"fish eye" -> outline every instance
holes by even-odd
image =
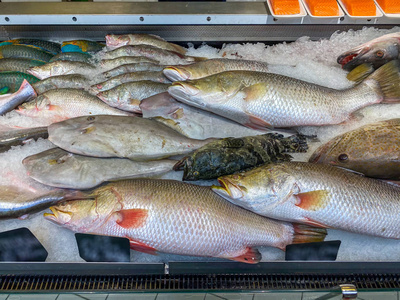
[[[348,160],[348,155],[346,154],[340,154],[338,157],[339,162],[347,162]]]
[[[93,116],[91,116],[87,118],[87,121],[91,121],[95,120],[95,117]]]
[[[198,171],[194,171],[193,174],[194,176],[198,176],[199,174],[199,172]]]
[[[380,50],[379,50],[375,52],[375,56],[378,58],[382,58],[384,55],[384,51]]]

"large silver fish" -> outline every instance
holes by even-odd
[[[212,192],[210,188],[188,184],[171,180],[137,179],[114,182],[96,189],[87,195],[94,197],[93,201],[87,200],[83,201],[77,200],[51,207],[52,214],[48,213],[44,214],[46,219],[76,232],[116,236],[128,238],[132,249],[153,254],[157,251],[182,255],[216,257],[254,264],[260,261],[261,255],[255,247],[260,246],[272,246],[283,250],[288,245],[294,243],[304,243],[324,240],[326,232],[320,229],[267,219],[232,204]]]
[[[211,141],[214,139],[198,140],[188,138],[168,127],[156,121],[137,117],[125,117],[105,115],[81,117],[72,119],[50,125],[48,129],[50,141],[59,147],[70,152],[85,155],[99,157],[124,157],[139,161],[143,161],[163,158],[175,155],[190,153]]]
[[[86,77],[82,75],[78,74],[71,74],[69,75],[62,75],[50,77],[39,81],[33,84],[33,86],[37,93],[40,94],[44,93],[50,90],[64,88],[69,88],[82,89],[87,88],[90,84],[90,80]]]
[[[277,74],[246,71],[232,71],[224,72],[196,80],[174,82],[168,91],[176,99],[183,102],[220,115],[252,128],[279,127],[285,127],[315,125],[339,124],[349,119],[352,113],[364,107],[372,104],[398,102],[400,98],[400,85],[399,62],[392,61],[377,70],[357,86],[344,90],[335,90]]]
[[[76,189],[87,189],[92,188],[106,181],[143,177],[148,177],[165,173],[172,170],[172,168],[176,162],[175,160],[163,160],[144,162],[136,162],[128,159],[118,158],[98,158],[79,155],[67,152],[59,148],[54,148],[25,158],[22,162],[29,176],[39,182],[54,187]]]
[[[286,221],[303,223],[323,227],[340,229],[356,233],[365,234],[387,238],[400,239],[400,187],[377,180],[364,177],[349,171],[328,165],[302,162],[286,162],[282,163],[264,165],[247,172],[220,177],[219,180],[221,187],[214,186],[213,190],[233,203],[264,216]]]
[[[45,79],[49,77],[56,76],[73,74],[92,75],[96,72],[96,67],[93,65],[88,63],[75,61],[69,61],[65,60],[65,61],[59,60],[61,61],[56,61],[46,64],[42,66],[33,67],[27,70],[27,73],[31,74],[40,79]]]

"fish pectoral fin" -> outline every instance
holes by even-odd
[[[229,256],[231,255],[222,256],[220,257],[235,261],[251,264],[254,264],[259,263],[262,257],[260,252],[256,249],[255,248],[247,247],[244,253],[237,256]]]
[[[303,222],[311,226],[322,228],[329,228],[331,227],[325,224],[320,222],[307,217],[306,216],[303,220]]]
[[[115,212],[116,216],[116,223],[120,226],[126,229],[130,229],[142,227],[145,223],[147,219],[148,215],[148,210],[146,209],[128,209],[126,210],[122,210]]]
[[[136,251],[145,253],[153,255],[158,255],[157,251],[156,249],[145,244],[141,242],[137,241],[134,240],[128,237],[128,238],[130,242],[130,247],[131,249]]]
[[[366,78],[371,74],[374,72],[374,68],[372,64],[368,63],[365,63],[358,66],[350,72],[346,76],[349,81],[353,81],[357,84],[364,80]]]
[[[273,127],[272,125],[260,118],[256,116],[248,114],[249,122],[243,125],[256,130],[263,130],[272,129]]]
[[[246,87],[245,87],[240,91],[244,92],[245,95],[244,100],[248,102],[250,101],[257,100],[263,97],[267,92],[267,88],[265,84],[263,83],[259,83]]]
[[[294,197],[295,195],[297,201],[296,201],[295,205],[305,210],[314,211],[322,209],[327,206],[329,199],[329,192],[325,190],[314,190],[316,191],[311,191],[302,193],[294,194]]]

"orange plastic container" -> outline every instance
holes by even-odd
[[[339,10],[338,3],[334,0],[304,0],[308,7],[310,12],[313,16],[339,16]]]
[[[376,8],[375,4],[373,0],[342,0],[343,5],[347,8],[346,9],[351,16],[376,16]]]
[[[270,0],[273,12],[276,15],[289,15],[300,14],[300,5],[298,0]]]
[[[376,0],[379,5],[385,13],[390,14],[400,14],[400,0]]]

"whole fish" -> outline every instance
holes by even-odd
[[[50,141],[57,146],[67,151],[78,154],[99,157],[123,157],[138,161],[143,161],[163,158],[175,155],[189,153],[205,145],[214,139],[202,140],[197,140],[188,138],[184,136],[164,125],[156,121],[137,117],[128,117],[105,115],[93,116],[76,118],[57,123],[50,125],[48,129]]]
[[[14,186],[0,186],[2,192],[0,198],[0,219],[6,219],[23,217],[29,214],[38,212],[58,203],[58,202],[63,201],[69,197],[77,198],[82,192],[76,191],[56,190],[40,196],[33,193]]]
[[[138,251],[154,254],[158,251],[183,255],[218,257],[246,263],[259,263],[261,255],[255,247],[260,246],[272,246],[283,250],[288,244],[319,241],[323,240],[326,233],[320,229],[271,220],[257,215],[232,204],[212,192],[209,187],[198,186],[171,180],[137,179],[119,181],[100,187],[89,193],[96,200],[82,200],[69,201],[64,204],[51,207],[52,213],[43,214],[46,219],[76,232],[125,237],[129,239],[131,248]]]
[[[114,50],[105,53],[104,58],[109,59],[124,56],[142,56],[159,61],[160,63],[171,64],[185,64],[196,61],[196,58],[187,56],[174,52],[162,49],[149,45],[135,45],[131,46],[127,46],[123,46]]]
[[[305,138],[302,136],[295,135],[285,138],[279,134],[269,133],[263,135],[243,137],[244,138],[226,138],[209,143],[180,160],[174,167],[175,171],[180,170],[184,170],[183,180],[205,180],[218,178],[220,176],[232,174],[264,164],[274,162],[290,161],[293,158],[283,152],[306,152],[308,148]]]
[[[25,78],[18,91],[12,94],[1,95],[0,98],[0,115],[3,115],[8,112],[12,110],[19,105],[23,103],[34,99],[37,95],[34,89]]]
[[[262,62],[246,60],[219,58],[197,62],[189,65],[175,66],[170,66],[166,67],[163,71],[166,77],[173,81],[181,81],[197,79],[205,77],[226,71],[238,70],[242,70],[264,72],[268,72],[268,64]]]
[[[158,71],[140,71],[138,72],[126,73],[113,77],[108,80],[91,86],[91,90],[98,93],[99,92],[109,90],[120,85],[124,83],[146,80],[161,83],[172,83],[164,76],[162,72]]]
[[[32,118],[39,118],[46,122],[46,126],[52,123],[80,116],[104,114],[115,115],[132,115],[128,113],[111,107],[106,104],[94,96],[83,90],[65,88],[63,89],[50,90],[38,96],[35,100],[22,104],[16,112],[22,115],[28,116]]]
[[[144,118],[152,118],[191,138],[200,139],[213,138],[240,137],[261,134],[266,132],[254,130],[227,119],[214,114],[185,104],[177,101],[167,93],[165,92],[150,97],[142,100],[139,105],[141,111]]]
[[[26,72],[30,67],[40,66],[45,64],[45,62],[31,59],[23,58],[2,58],[4,59],[0,59],[0,71],[7,71]]]
[[[358,46],[350,50],[343,53],[338,57],[337,62],[342,65],[343,69],[350,71],[359,65],[364,63],[368,63],[372,64],[376,69],[392,60],[400,59],[400,32],[385,35]]]
[[[55,55],[61,52],[61,46],[59,43],[51,42],[44,40],[24,38],[23,38],[21,39],[14,39],[5,41],[0,43],[0,46],[5,45],[24,45],[33,46],[41,49],[42,50],[49,52]]]
[[[63,88],[86,89],[90,84],[90,80],[86,77],[82,75],[78,74],[71,74],[69,75],[65,75],[55,76],[49,77],[43,80],[41,80],[33,84],[33,86],[37,93],[41,94],[51,90]]]
[[[170,84],[159,83],[147,80],[142,81],[130,82],[119,85],[109,90],[98,93],[96,96],[109,105],[125,111],[140,113],[141,111],[139,105],[142,99],[167,91]]]
[[[399,217],[400,203],[399,199],[400,187],[374,179],[364,177],[350,171],[328,165],[302,162],[285,162],[285,163],[265,165],[243,173],[219,177],[220,187],[213,187],[215,192],[236,204],[264,216],[286,221],[304,223],[322,227],[339,229],[357,233],[389,238],[400,239]]]
[[[106,181],[113,181],[123,179],[142,177],[146,177],[163,174],[171,170],[176,161],[172,160],[163,160],[144,162],[136,162],[128,159],[120,158],[98,158],[79,155],[70,153],[58,148],[54,148],[49,150],[27,157],[22,162],[29,176],[39,182],[54,187],[76,189],[87,189],[92,188]]]
[[[121,65],[120,66],[105,72],[102,74],[107,78],[109,78],[117,76],[123,74],[142,71],[162,71],[165,66],[154,63],[148,62],[143,62],[141,63],[137,63]]]
[[[87,53],[75,52],[67,52],[65,53],[60,53],[51,58],[49,62],[60,61],[74,61],[86,63],[90,63],[93,56]]]
[[[0,88],[2,88],[7,87],[9,93],[13,93],[17,91],[18,91],[24,80],[26,80],[31,84],[33,84],[39,81],[39,79],[32,75],[20,72],[6,71],[2,71],[4,72],[0,72]]]
[[[158,65],[159,61],[145,57],[141,56],[123,56],[112,59],[104,59],[100,61],[100,67],[104,70],[110,70],[126,64],[142,63],[146,62],[147,63],[153,63]]]
[[[93,75],[94,72],[96,72],[96,67],[93,65],[87,63],[74,61],[53,61],[55,62],[48,63],[42,66],[34,67],[27,70],[27,74],[28,73],[35,76],[40,79],[45,79],[49,77],[55,76],[75,74],[88,75]]]
[[[47,62],[51,59],[54,55],[48,52],[32,47],[25,45],[3,45],[5,46],[0,46],[0,58],[24,58],[37,60]]]
[[[31,140],[37,140],[40,138],[47,139],[48,137],[47,127],[37,127],[35,128],[21,129],[13,130],[9,130],[0,132],[0,153],[5,152],[11,149],[12,146],[17,146],[22,145]]]
[[[183,102],[220,115],[252,128],[306,126],[336,124],[342,123],[350,118],[352,113],[362,108],[373,104],[398,102],[400,98],[400,84],[399,61],[392,61],[378,69],[361,83],[351,88],[343,90],[335,90],[277,74],[246,71],[232,71],[224,72],[196,80],[174,82],[168,91],[175,99]]]
[[[178,45],[168,42],[164,39],[158,36],[151,34],[130,34],[118,35],[110,34],[106,36],[106,44],[108,49],[115,49],[123,46],[130,45],[149,45],[163,49],[179,53],[182,55],[185,55],[187,51],[186,49]]]
[[[62,53],[63,52],[80,52],[92,54],[96,53],[102,50],[103,50],[104,46],[106,46],[102,43],[99,43],[94,41],[84,40],[74,40],[70,41],[64,41],[61,46]]]
[[[308,162],[330,164],[353,170],[364,174],[369,177],[388,179],[400,179],[400,119],[394,119],[366,125],[338,136],[328,142],[317,149],[310,158]]]

